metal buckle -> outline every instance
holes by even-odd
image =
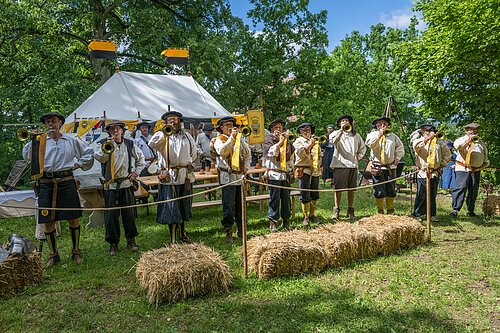
[[[46,171],[45,173],[46,177],[51,178],[55,177],[54,176],[54,172],[48,172]]]

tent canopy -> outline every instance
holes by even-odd
[[[121,71],[116,73],[75,110],[75,116],[78,120],[83,119],[93,119],[102,118],[105,114],[107,119],[128,120],[137,120],[139,113],[142,120],[156,121],[160,119],[162,114],[166,112],[169,104],[171,109],[182,113],[185,119],[197,122],[206,122],[213,118],[218,118],[232,115],[190,76],[182,76],[138,73]]]

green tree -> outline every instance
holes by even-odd
[[[500,7],[498,1],[484,0],[420,0],[415,3],[415,9],[421,12],[427,27],[417,39],[404,43],[398,52],[399,56],[403,58],[406,67],[405,80],[419,95],[423,103],[417,110],[422,114],[431,117],[439,121],[456,123],[460,126],[473,120],[482,124],[482,137],[488,141],[492,160],[497,166],[500,159],[500,153],[498,145],[500,114],[499,110],[500,102]]]

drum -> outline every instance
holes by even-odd
[[[147,170],[151,175],[155,175],[158,174],[159,170],[158,162],[157,160],[153,160],[149,166],[148,165]]]

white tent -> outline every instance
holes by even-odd
[[[160,119],[162,114],[167,111],[168,104],[172,110],[181,112],[186,120],[207,121],[212,118],[218,118],[232,115],[201,86],[191,76],[182,76],[138,73],[121,71],[116,73],[75,110],[76,119],[94,119],[103,117],[104,113],[107,119],[128,120],[137,120],[139,113],[142,120],[156,121]]]

